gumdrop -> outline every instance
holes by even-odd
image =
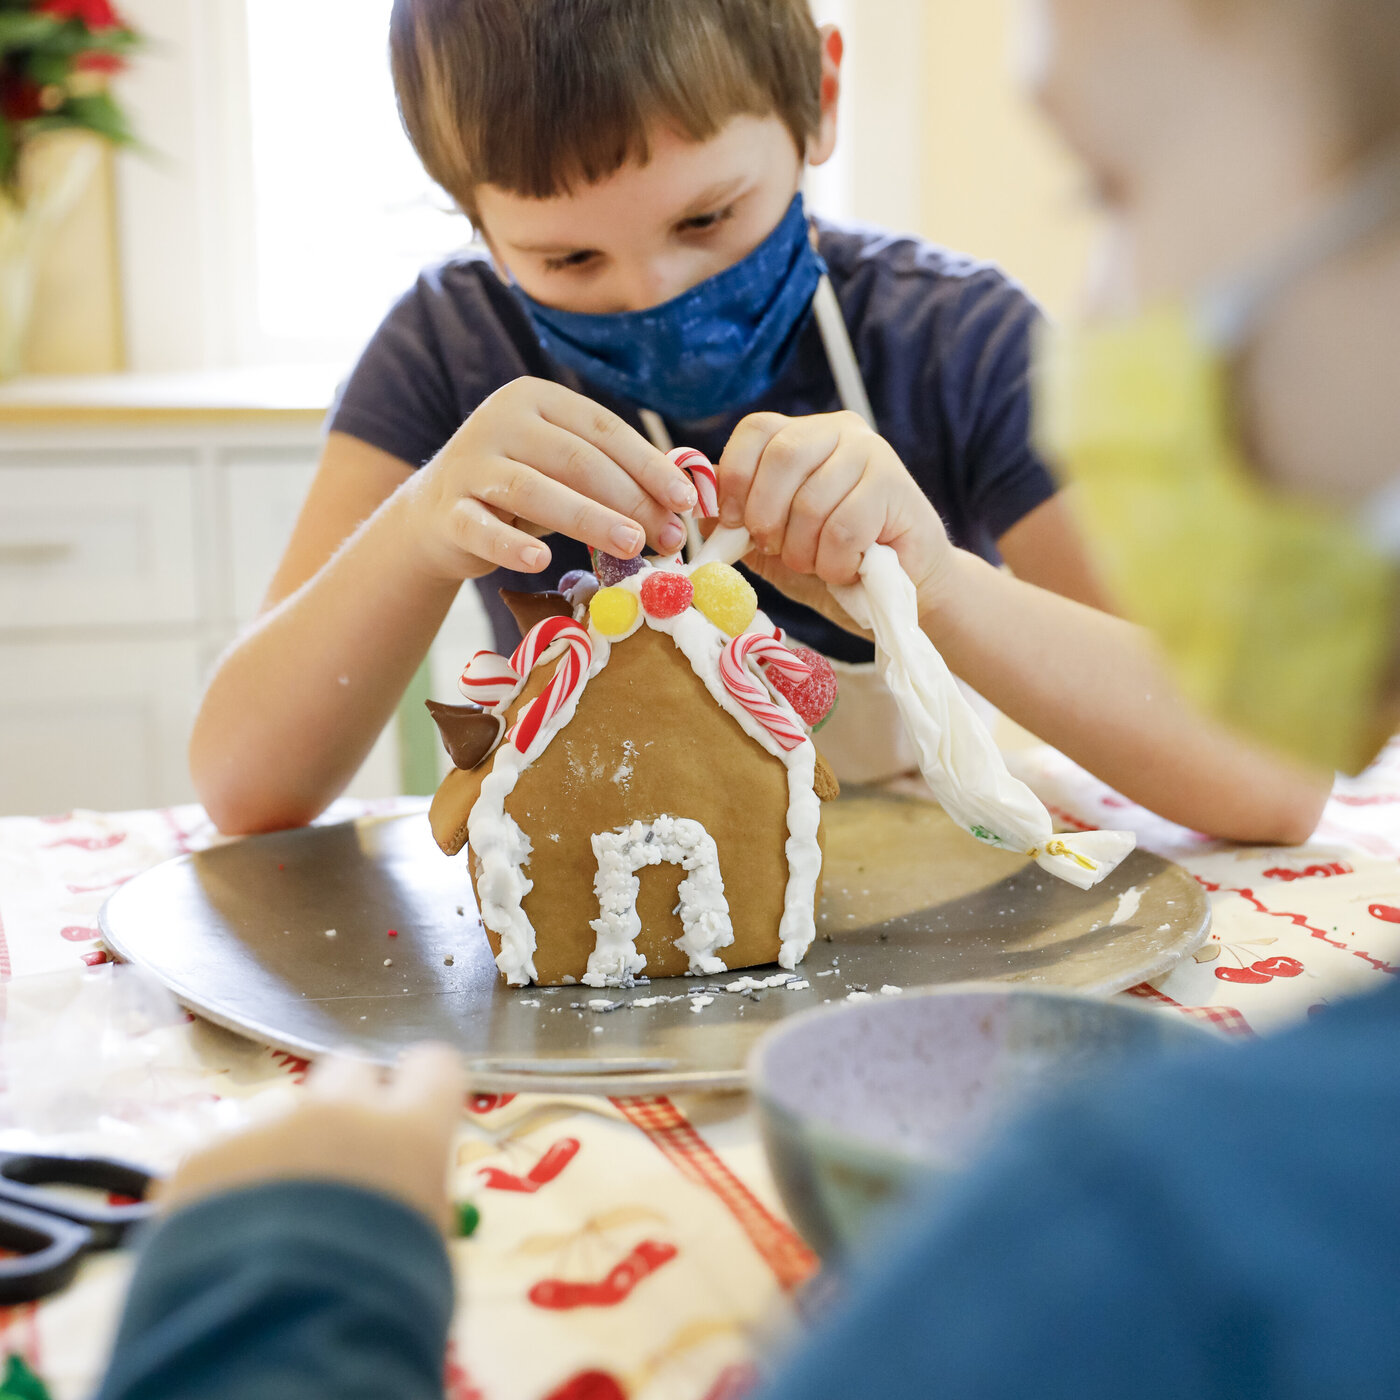
[[[601,586],[599,580],[594,574],[584,570],[570,570],[559,579],[558,590],[572,606],[586,606]]]
[[[691,606],[694,590],[690,580],[683,574],[664,571],[654,571],[641,583],[640,594],[642,605],[648,616],[658,619],[671,619],[684,612]]]
[[[823,656],[806,648],[792,647],[793,653],[810,667],[810,675],[801,679],[786,678],[771,668],[765,672],[765,677],[774,690],[785,697],[802,720],[810,727],[819,726],[829,715],[837,701],[837,679],[830,662]]]
[[[715,561],[699,566],[691,576],[695,605],[707,619],[731,637],[737,637],[749,627],[757,614],[757,595],[747,580],[731,565]]]
[[[605,587],[596,592],[589,605],[589,614],[592,625],[601,635],[609,637],[619,636],[631,630],[638,618],[639,605],[636,596],[624,589],[615,587]]]
[[[591,551],[594,567],[594,571],[600,584],[605,587],[611,587],[640,572],[644,566],[644,561],[640,555],[631,559],[622,559],[602,551]]]

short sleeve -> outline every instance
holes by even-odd
[[[430,320],[424,285],[421,281],[395,304],[369,341],[340,392],[329,419],[329,429],[348,434],[417,467],[431,459],[459,426],[446,366]]]
[[[416,468],[435,456],[477,406],[499,387],[525,374],[553,376],[522,314],[483,256],[467,254],[423,271],[412,289],[393,306],[363,351],[331,410],[328,426],[375,446]]]
[[[961,445],[955,461],[968,516],[979,523],[994,541],[1057,492],[1057,485],[1048,467],[1031,443],[1031,343],[1040,315],[1034,304],[1017,285],[991,268],[967,283],[945,366],[943,410],[949,421],[960,424]]]

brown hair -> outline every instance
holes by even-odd
[[[473,216],[475,187],[486,182],[528,197],[548,197],[609,175],[630,159],[648,159],[648,126],[660,119],[696,141],[713,136],[733,115],[779,115],[801,152],[817,131],[820,120],[821,41],[806,0],[394,0],[390,33],[391,59],[400,112],[408,135],[430,175]]]

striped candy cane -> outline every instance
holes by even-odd
[[[543,726],[560,711],[582,685],[592,657],[592,648],[587,631],[569,617],[552,617],[543,621],[530,630],[508,662],[518,677],[525,678],[551,646],[562,641],[568,647],[546,688],[528,706],[512,731],[510,740],[521,753],[526,753]]]
[[[800,746],[808,737],[805,729],[792,713],[777,704],[768,690],[748,670],[746,663],[751,658],[756,665],[766,663],[771,670],[797,681],[810,675],[810,667],[772,637],[758,633],[749,633],[734,639],[725,646],[720,656],[720,674],[726,689],[775,739],[784,750],[792,750]]]
[[[698,518],[713,519],[718,515],[717,494],[717,479],[714,467],[704,454],[693,448],[681,447],[672,450],[668,455],[669,461],[690,475],[697,494],[697,504],[693,513]]]
[[[522,676],[514,669],[510,660],[493,652],[483,650],[477,652],[468,664],[459,680],[459,689],[469,699],[475,703],[489,709],[510,698],[520,687]]]

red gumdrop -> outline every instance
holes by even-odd
[[[807,726],[815,726],[825,719],[835,705],[837,697],[837,682],[834,670],[826,658],[807,648],[793,647],[793,653],[810,667],[810,675],[801,679],[789,679],[770,668],[765,677],[775,690],[786,698]]]
[[[1252,968],[1237,968],[1228,966],[1215,968],[1215,975],[1218,979],[1233,983],[1248,984],[1264,984],[1273,980],[1272,974],[1256,970]]]
[[[1269,958],[1256,961],[1251,965],[1254,971],[1274,977],[1291,978],[1299,976],[1304,970],[1303,965],[1295,958],[1284,956],[1274,956]]]
[[[680,615],[693,604],[693,586],[687,577],[678,573],[658,570],[650,573],[641,584],[640,597],[643,608],[648,616],[659,619],[669,619]]]
[[[1384,921],[1395,923],[1400,923],[1400,908],[1384,904],[1371,904],[1368,911],[1372,916]]]

